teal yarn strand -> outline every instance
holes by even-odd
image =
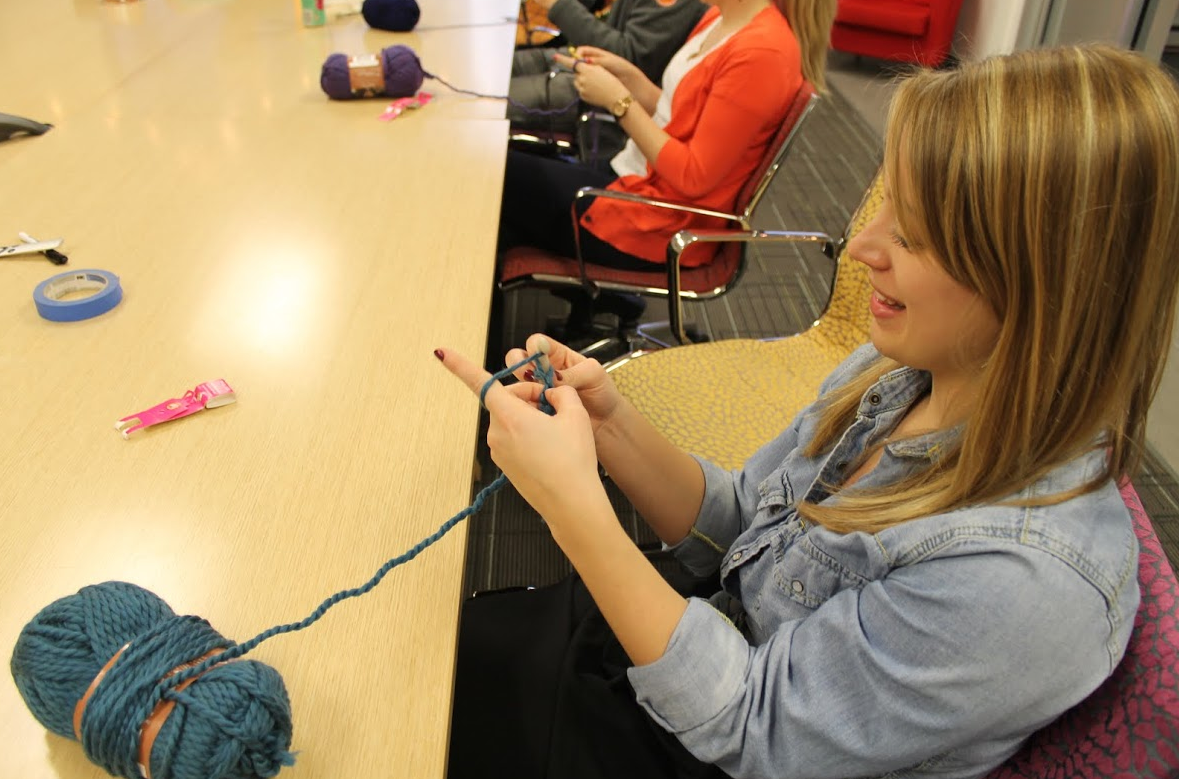
[[[411,560],[439,540],[461,521],[482,509],[487,499],[507,483],[507,477],[502,474],[477,493],[470,505],[442,524],[436,531],[402,554],[389,560],[363,585],[338,592],[326,599],[310,614],[300,621],[270,628],[250,639],[175,675],[154,694],[159,699],[172,687],[216,664],[242,656],[263,642],[277,635],[303,630],[316,622],[331,608],[341,601],[363,595],[375,588],[391,570]],[[541,379],[546,390],[552,386],[553,372],[551,367],[544,367],[541,355],[537,353],[492,375],[481,389],[480,400],[482,404],[487,392],[494,383],[530,363],[535,365],[534,371]],[[553,408],[542,395],[540,407],[545,413],[552,414]]]
[[[165,700],[176,704],[157,736],[149,758],[152,779],[250,779],[275,776],[283,767],[294,763],[290,701],[280,674],[268,665],[240,658],[271,637],[307,629],[339,602],[369,593],[393,569],[413,559],[486,503],[508,480],[502,474],[476,494],[473,502],[407,551],[385,562],[364,585],[334,593],[301,621],[271,627],[240,645],[222,636],[201,617],[177,616],[160,597],[131,583],[113,581],[86,587],[45,607],[21,630],[9,665],[21,697],[39,723],[59,736],[74,739],[73,712],[102,668],[122,650],[94,690],[81,716],[80,741],[87,757],[113,775],[136,779],[142,776],[138,763],[139,731],[158,703]],[[552,386],[553,372],[537,353],[494,375],[482,388],[481,401],[492,384],[530,363],[546,390]],[[539,406],[549,414],[554,411],[542,392]],[[199,680],[180,690],[180,684],[199,676]]]

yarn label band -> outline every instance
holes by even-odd
[[[352,95],[359,97],[368,97],[382,94],[385,88],[385,79],[381,63],[376,55],[370,53],[349,57],[348,62],[348,70]]]
[[[130,641],[123,645],[106,663],[99,671],[75,706],[73,717],[73,727],[76,738],[80,741],[82,740],[82,720],[85,709],[102,680],[118,659],[130,645]]]
[[[150,758],[155,741],[167,719],[176,705],[176,701],[166,697],[156,703],[152,711],[141,727],[139,737],[138,765],[141,775],[146,779],[151,779]],[[211,650],[200,657],[182,664],[171,670],[160,682],[163,682],[180,672],[196,666],[209,658],[224,652],[225,647],[219,647]],[[203,672],[181,682],[173,688],[174,692],[179,693],[197,681],[202,675],[224,663],[218,663]]]

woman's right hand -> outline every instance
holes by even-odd
[[[588,358],[547,336],[539,333],[528,337],[525,349],[513,348],[506,354],[505,365],[513,365],[540,351],[542,342],[547,342],[549,359],[555,372],[559,372],[561,378],[554,377],[554,386],[569,386],[576,390],[588,414],[595,437],[602,426],[608,423],[621,404],[622,397],[609,375],[596,359]],[[533,374],[534,368],[530,363],[516,372],[517,378],[523,381],[536,381]]]

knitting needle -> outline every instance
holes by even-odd
[[[543,374],[547,374],[552,370],[552,366],[548,356],[551,349],[550,342],[543,336],[537,339],[537,349],[540,354],[538,361],[538,366]]]
[[[584,63],[589,64],[590,62],[588,59],[579,57],[577,53],[577,47],[570,45],[567,49],[570,57],[574,60],[573,64],[568,69],[576,74],[576,65]]]

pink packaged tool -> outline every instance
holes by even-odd
[[[234,391],[224,380],[220,379],[203,383],[185,393],[183,397],[169,400],[145,410],[118,420],[114,427],[126,438],[135,431],[158,424],[191,415],[207,408],[211,409],[235,402],[236,398]]]
[[[384,111],[378,118],[384,121],[390,121],[398,117],[407,109],[414,109],[427,105],[432,99],[432,94],[422,91],[411,97],[402,97],[388,104]]]

